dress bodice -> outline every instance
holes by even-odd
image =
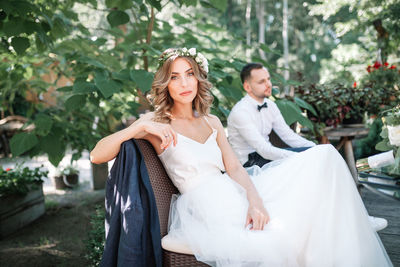
[[[167,173],[174,184],[182,194],[184,193],[202,182],[202,177],[206,177],[212,175],[221,175],[221,171],[225,171],[221,151],[216,140],[217,130],[213,128],[211,134],[204,143],[200,143],[192,139],[178,133],[177,143],[176,146],[171,145],[163,152],[159,156],[159,157],[165,168]]]

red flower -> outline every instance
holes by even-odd
[[[366,69],[369,74],[371,71],[371,67],[373,66],[369,65],[368,66]]]
[[[352,109],[348,106],[344,106],[343,108],[345,113],[346,111],[346,113],[350,111]]]
[[[353,88],[356,88],[357,87],[357,83],[355,81],[353,84]]]
[[[376,61],[373,66],[375,69],[379,69],[382,65],[380,62]]]
[[[4,170],[6,171],[11,171],[11,168],[7,168],[7,169]]]
[[[397,66],[393,65],[389,68],[392,69],[396,69],[396,67]]]
[[[386,66],[389,66],[389,64],[390,63],[386,62],[385,61],[384,66],[388,67]]]

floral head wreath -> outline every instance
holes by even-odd
[[[198,65],[207,73],[208,73],[208,62],[204,55],[199,52],[196,51],[196,48],[192,48],[188,49],[185,46],[184,48],[180,48],[174,49],[172,51],[162,55],[159,59],[159,64],[158,68],[160,68],[165,62],[167,60],[171,57],[174,56],[179,57],[177,56],[182,56],[189,57],[193,58]]]

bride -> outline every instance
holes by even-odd
[[[152,101],[156,112],[147,113],[130,126],[99,141],[91,153],[91,161],[98,164],[115,158],[119,151],[121,143],[132,138],[143,138],[150,142],[159,156],[169,176],[181,194],[172,206],[169,235],[178,236],[186,242],[195,254],[197,259],[213,266],[393,266],[377,234],[370,225],[366,210],[358,193],[346,164],[338,152],[330,145],[319,145],[282,161],[269,163],[262,168],[254,167],[246,171],[236,157],[227,140],[222,124],[216,116],[209,114],[212,97],[210,93],[211,84],[207,80],[208,64],[203,55],[194,49],[168,49],[160,56],[158,68],[152,86]]]

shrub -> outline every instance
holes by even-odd
[[[91,225],[91,230],[89,231],[88,238],[86,241],[87,252],[86,257],[90,262],[92,266],[98,266],[100,263],[104,248],[105,242],[105,228],[104,224],[105,218],[105,214],[104,207],[100,206],[96,206],[94,214],[91,217],[90,223]]]
[[[47,177],[48,171],[42,171],[40,166],[33,169],[27,167],[23,167],[21,163],[14,168],[8,168],[6,169],[0,168],[0,197],[16,194],[22,195],[26,194],[33,189],[37,189],[43,183],[42,177]]]

